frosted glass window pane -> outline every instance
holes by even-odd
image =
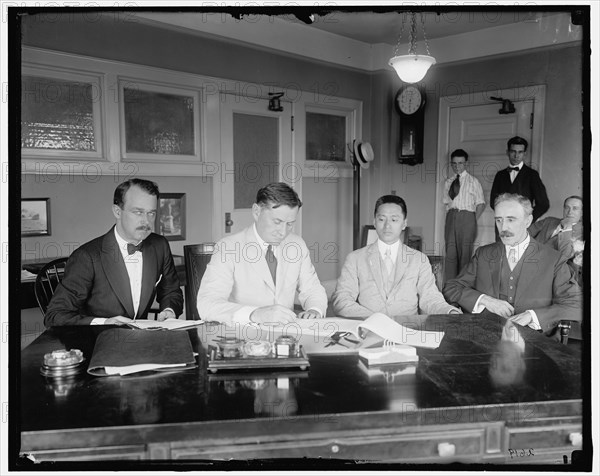
[[[265,185],[279,180],[279,140],[278,119],[274,117],[269,117],[239,113],[233,113],[234,158],[234,205],[235,209],[250,208],[255,201],[257,191]]]
[[[22,80],[21,119],[21,148],[70,150],[77,151],[96,151],[95,140],[93,110],[94,91],[90,83],[73,82],[58,79],[27,76],[23,76]]]
[[[124,103],[126,146],[126,152],[186,155],[194,155],[194,97],[188,96],[160,93],[129,88],[124,88]]]
[[[345,161],[346,125],[346,119],[344,116],[307,112],[306,115],[306,160],[341,161]]]

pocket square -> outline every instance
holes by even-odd
[[[155,283],[155,287],[159,284],[162,279],[163,276],[162,273],[159,277],[158,281]]]

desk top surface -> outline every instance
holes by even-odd
[[[428,409],[453,408],[480,408],[487,405],[524,405],[536,402],[535,412],[566,412],[580,407],[581,391],[581,366],[579,353],[527,328],[518,328],[524,344],[519,351],[502,337],[505,320],[495,315],[479,316],[412,316],[412,323],[417,317],[423,329],[433,328],[445,330],[445,336],[437,349],[418,349],[419,361],[415,373],[373,372],[371,376],[360,367],[358,355],[310,355],[310,370],[283,371],[239,374],[220,373],[207,375],[205,358],[199,358],[199,368],[190,371],[123,377],[93,377],[85,373],[68,382],[54,382],[39,374],[44,353],[60,348],[80,348],[89,361],[99,327],[66,327],[47,330],[21,353],[21,396],[20,423],[22,431],[35,433],[56,430],[130,426],[153,424],[223,424],[235,421],[258,421],[265,418],[311,417],[331,415],[371,414],[388,421],[390,413],[413,417]],[[202,357],[202,331],[198,330],[186,331]],[[479,418],[489,419],[490,415],[460,415],[461,411],[452,413],[451,418],[466,421]],[[571,410],[564,403],[551,410],[545,403],[571,400]]]

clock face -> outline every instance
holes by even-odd
[[[408,115],[413,114],[421,107],[423,99],[419,89],[413,86],[409,86],[404,89],[401,92],[397,97],[398,106],[401,112]]]

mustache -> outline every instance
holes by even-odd
[[[513,237],[514,235],[514,234],[508,231],[502,231],[504,232],[500,232],[499,236],[502,237]]]

